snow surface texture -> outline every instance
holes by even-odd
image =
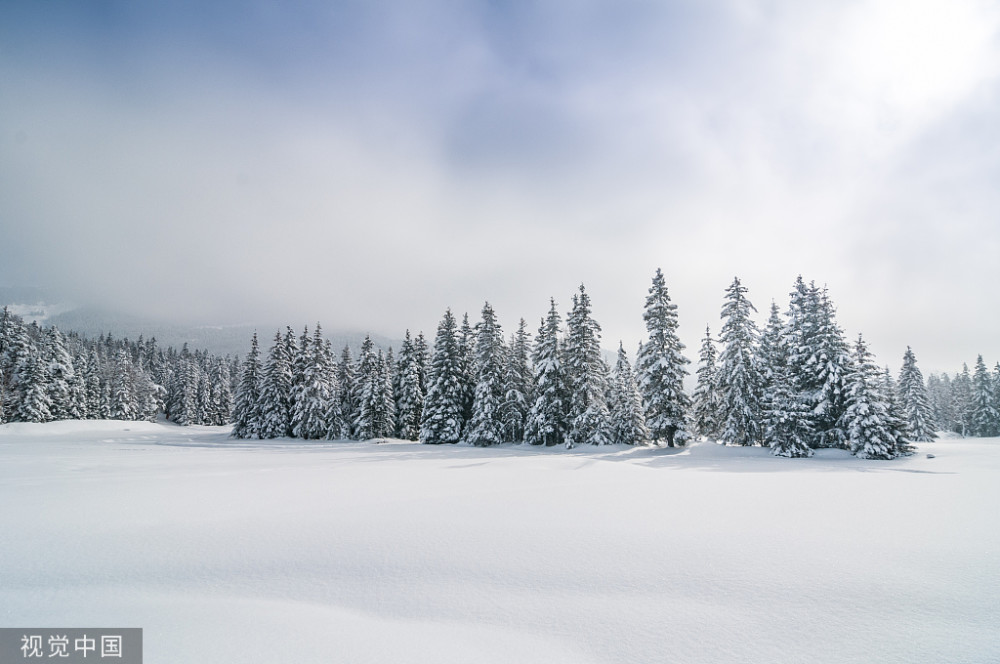
[[[146,662],[546,662],[1000,662],[1000,481],[1000,439],[950,439],[920,445],[917,456],[890,461],[864,461],[837,450],[819,450],[813,459],[777,459],[761,448],[725,448],[706,442],[683,449],[423,446],[419,444],[229,440],[225,429],[131,422],[61,422],[41,425],[7,424],[0,434],[0,626],[143,627]]]

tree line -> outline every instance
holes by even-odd
[[[68,419],[156,420],[162,413],[168,419],[183,425],[193,424],[224,425],[231,421],[235,380],[241,374],[238,358],[214,356],[205,351],[191,352],[185,344],[181,350],[160,348],[154,339],[115,339],[109,334],[90,340],[73,332],[64,335],[58,328],[40,326],[35,322],[28,324],[5,307],[0,318],[0,422],[45,422]]]
[[[486,302],[476,325],[446,309],[430,347],[421,332],[414,340],[408,330],[397,357],[374,347],[367,337],[356,360],[346,346],[337,360],[319,325],[297,338],[291,329],[276,334],[265,358],[254,335],[237,390],[233,436],[241,438],[371,439],[393,437],[434,444],[463,442],[481,447],[513,442],[539,445],[659,444],[680,447],[696,436],[733,445],[762,445],[783,457],[810,456],[816,448],[841,447],[863,458],[887,459],[913,452],[913,442],[934,440],[936,429],[962,425],[961,434],[989,435],[1000,430],[997,403],[1000,398],[1000,368],[977,383],[982,389],[957,407],[952,393],[963,394],[961,375],[952,382],[938,376],[925,383],[912,350],[907,348],[897,381],[888,368],[880,369],[862,336],[850,343],[836,321],[835,308],[826,289],[797,278],[784,314],[775,302],[763,331],[752,320],[755,309],[738,277],[726,290],[718,339],[707,329],[699,353],[696,390],[689,397],[683,386],[690,362],[677,335],[678,319],[661,271],[656,271],[642,311],[648,335],[640,344],[633,364],[620,342],[616,360],[609,366],[601,352],[601,327],[593,317],[590,297],[581,284],[564,319],[553,298],[532,339],[523,318],[515,332],[505,339],[493,307]],[[988,420],[994,424],[976,428],[970,423]]]

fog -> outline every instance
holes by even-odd
[[[577,285],[586,283],[608,347],[634,348],[643,335],[642,304],[654,270],[663,268],[692,361],[707,323],[717,333],[723,290],[738,274],[764,320],[772,298],[783,308],[796,275],[827,285],[849,337],[863,331],[881,362],[897,369],[909,344],[925,369],[954,372],[981,352],[990,364],[1000,359],[1000,310],[995,293],[1000,277],[1000,127],[1000,12],[978,2],[730,3],[544,2],[513,9],[489,3],[176,3],[156,9],[128,3],[10,2],[0,8],[0,285],[51,285],[82,301],[166,319],[216,324],[321,321],[326,328],[366,329],[398,339],[407,328],[432,334],[446,306],[475,318],[488,299],[509,333],[523,315],[533,331],[553,296],[565,313]]]

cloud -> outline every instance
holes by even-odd
[[[738,274],[762,313],[773,296],[783,306],[796,274],[828,284],[849,332],[863,331],[888,360],[912,344],[924,363],[948,370],[977,351],[1000,356],[990,333],[1000,324],[990,313],[970,313],[996,276],[996,151],[998,12],[981,3],[731,3],[537,3],[529,5],[336,3],[191,6],[163,10],[111,4],[99,15],[71,3],[6,16],[0,134],[0,279],[57,283],[105,302],[208,321],[307,320],[398,335],[408,326],[431,334],[445,306],[475,314],[488,298],[509,330],[524,315],[532,327],[554,295],[565,310],[578,283],[587,283],[609,348],[621,337],[632,348],[642,335],[641,305],[654,269],[661,265],[680,310],[682,331],[692,357],[706,322],[717,329],[723,289]],[[940,313],[929,322],[924,303],[933,302]]]

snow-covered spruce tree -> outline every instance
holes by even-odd
[[[850,349],[842,330],[836,322],[835,309],[825,288],[819,294],[819,310],[817,336],[818,352],[807,364],[808,369],[819,379],[818,401],[814,407],[816,432],[817,436],[815,444],[820,447],[847,447],[847,433],[840,425],[842,415],[846,409],[846,377],[851,369],[851,358]]]
[[[356,369],[349,346],[345,344],[341,354],[341,358],[337,365],[336,370],[340,391],[340,410],[342,419],[345,424],[345,429],[342,437],[352,438],[353,423],[357,417],[359,409],[359,405],[357,401],[358,389],[358,383]]]
[[[233,437],[242,439],[253,438],[259,438],[262,430],[262,418],[260,406],[260,385],[262,378],[262,371],[256,331],[252,338],[250,350],[242,367],[242,375],[235,399],[233,414]]]
[[[927,442],[936,438],[934,416],[927,390],[922,374],[916,363],[916,358],[911,348],[907,346],[899,376],[898,387],[904,425],[907,438],[915,442]]]
[[[47,366],[47,373],[48,377],[47,388],[51,405],[51,416],[55,421],[79,417],[75,410],[70,388],[70,384],[74,378],[72,359],[66,348],[65,338],[56,327],[50,327],[45,330],[40,346],[40,351]]]
[[[566,382],[562,362],[562,351],[560,341],[561,318],[556,306],[554,299],[550,299],[550,309],[546,318],[542,320],[535,341],[532,359],[535,387],[534,396],[525,427],[525,442],[535,445],[557,445],[564,443],[568,428],[567,416],[568,404]]]
[[[289,403],[292,387],[291,359],[288,355],[288,344],[280,332],[276,332],[273,343],[263,368],[259,399],[262,419],[260,437],[266,439],[291,436],[291,421],[289,417]]]
[[[971,419],[973,404],[973,386],[970,372],[966,363],[963,363],[963,371],[956,375],[952,382],[951,398],[954,415],[954,432],[958,433],[964,437],[972,435],[971,424]]]
[[[380,348],[372,358],[368,368],[368,374],[360,377],[362,386],[360,410],[353,426],[360,440],[371,440],[392,436],[395,424],[395,403],[392,398],[392,386],[386,366],[388,363]]]
[[[323,343],[323,366],[330,393],[326,418],[328,425],[325,437],[328,440],[340,440],[348,438],[350,426],[343,416],[341,407],[342,401],[342,388],[338,377],[339,373],[339,367],[330,340],[326,339]]]
[[[397,419],[396,434],[399,438],[407,440],[417,440],[419,436],[420,422],[424,399],[424,395],[420,383],[420,368],[414,345],[408,329],[400,351],[396,372],[398,387],[395,392],[396,402],[396,415]]]
[[[394,430],[395,412],[394,402],[392,398],[390,378],[387,369],[387,360],[380,348],[369,363],[367,375],[361,376],[362,390],[359,414],[355,424],[356,436],[363,441],[392,436]]]
[[[51,411],[52,407],[51,398],[47,388],[47,378],[44,359],[36,348],[30,347],[20,358],[20,364],[17,370],[18,374],[18,388],[21,394],[18,404],[17,421],[40,423],[51,421],[52,417]]]
[[[927,379],[927,391],[932,413],[932,422],[936,430],[953,431],[954,427],[955,416],[952,409],[951,396],[951,378],[945,373],[937,374],[931,373]]]
[[[607,401],[608,383],[608,368],[601,355],[600,342],[600,325],[591,317],[591,306],[589,298],[582,283],[578,294],[573,297],[573,307],[567,318],[567,335],[564,352],[569,401],[568,419],[569,431],[566,442],[568,449],[578,444],[604,445],[613,443],[613,434]]]
[[[993,382],[990,374],[986,368],[982,355],[978,355],[972,379],[972,388],[970,418],[970,425],[971,435],[979,437],[989,437],[998,435],[998,425],[1000,425],[1000,416],[994,404]]]
[[[852,372],[848,375],[847,388],[847,408],[843,417],[843,423],[849,437],[849,447],[852,453],[861,458],[874,459],[893,459],[900,444],[896,434],[893,430],[888,407],[880,386],[881,374],[861,335],[859,335],[855,347]]]
[[[611,417],[613,432],[613,442],[620,444],[635,445],[644,444],[650,440],[650,433],[645,421],[644,409],[636,380],[622,343],[620,342],[617,359],[611,382]]]
[[[421,422],[420,441],[429,444],[456,443],[460,440],[463,424],[463,380],[460,354],[454,316],[448,308],[438,327],[434,345],[433,354],[427,377],[428,385]]]
[[[502,422],[500,416],[502,398],[503,362],[504,345],[502,331],[492,308],[487,301],[482,310],[482,320],[476,325],[475,364],[478,373],[474,397],[471,420],[465,431],[464,438],[466,442],[476,446],[489,446],[502,443]]]
[[[285,397],[286,412],[283,419],[288,422],[287,435],[291,435],[291,423],[295,408],[295,399],[300,387],[296,381],[301,378],[301,374],[295,373],[303,366],[300,357],[300,347],[294,332],[291,326],[287,326],[284,336],[285,354],[289,375],[289,380]]]
[[[812,426],[811,411],[804,397],[794,389],[788,366],[772,355],[771,362],[770,386],[764,400],[764,430],[765,444],[769,446],[773,455],[788,457],[812,457],[813,451],[809,446],[812,434]]]
[[[750,311],[757,311],[746,297],[747,290],[736,277],[726,291],[726,300],[720,317],[724,320],[720,338],[723,347],[720,353],[717,372],[717,383],[720,401],[721,425],[720,438],[725,444],[744,445],[763,444],[762,418],[763,410],[761,389],[763,381],[760,368],[757,346],[759,333],[756,325],[750,316]]]
[[[90,419],[87,398],[86,376],[88,369],[87,363],[88,355],[84,349],[80,348],[73,358],[73,374],[69,381],[70,398],[71,403],[68,415],[71,419]]]
[[[641,346],[636,362],[636,372],[645,410],[645,418],[653,442],[664,442],[670,447],[684,445],[691,437],[686,424],[690,401],[683,389],[683,381],[688,372],[684,367],[691,362],[682,354],[685,346],[681,343],[677,334],[678,323],[677,306],[671,302],[662,272],[658,267],[653,279],[645,304],[643,316],[649,336],[647,341]]]
[[[533,390],[533,376],[530,360],[530,338],[525,320],[521,318],[517,332],[512,336],[505,355],[503,386],[502,390],[503,396],[500,417],[502,424],[504,442],[521,443],[524,439],[526,423],[530,409]]]
[[[376,359],[374,343],[367,333],[360,347],[358,358],[355,364],[353,380],[354,390],[353,400],[355,405],[354,418],[351,422],[351,436],[356,439],[366,439],[365,432],[361,432],[362,427],[371,427],[362,422],[364,407],[365,394],[375,379],[376,368],[375,363]]]
[[[470,424],[477,380],[477,373],[475,353],[475,338],[474,331],[470,324],[468,313],[464,313],[462,323],[457,334],[460,369],[460,375],[463,433],[464,435],[464,428]]]
[[[710,328],[706,325],[706,334],[702,341],[699,353],[699,364],[696,372],[697,382],[693,397],[693,422],[695,433],[708,439],[713,439],[719,436],[720,428],[720,402],[717,389],[717,368],[716,364],[717,354],[715,341],[711,335]]]
[[[331,387],[329,380],[330,374],[323,342],[321,326],[317,323],[311,340],[302,351],[308,353],[304,368],[300,392],[297,396],[292,424],[294,437],[313,440],[325,438],[330,428],[328,418],[332,396]]]
[[[902,403],[899,397],[899,387],[893,379],[890,369],[886,366],[883,373],[880,387],[883,399],[886,404],[888,416],[887,424],[896,443],[896,447],[894,451],[895,457],[912,455],[916,449],[907,430],[905,415]]]
[[[135,401],[132,371],[132,362],[130,354],[127,349],[123,347],[118,352],[116,360],[116,369],[113,382],[111,406],[111,418],[118,420],[135,420],[138,414],[138,409]]]
[[[759,362],[762,381],[762,399],[766,402],[779,379],[779,374],[783,375],[785,380],[790,380],[790,371],[788,365],[788,352],[785,342],[785,325],[776,302],[772,300],[769,317],[758,346]]]

